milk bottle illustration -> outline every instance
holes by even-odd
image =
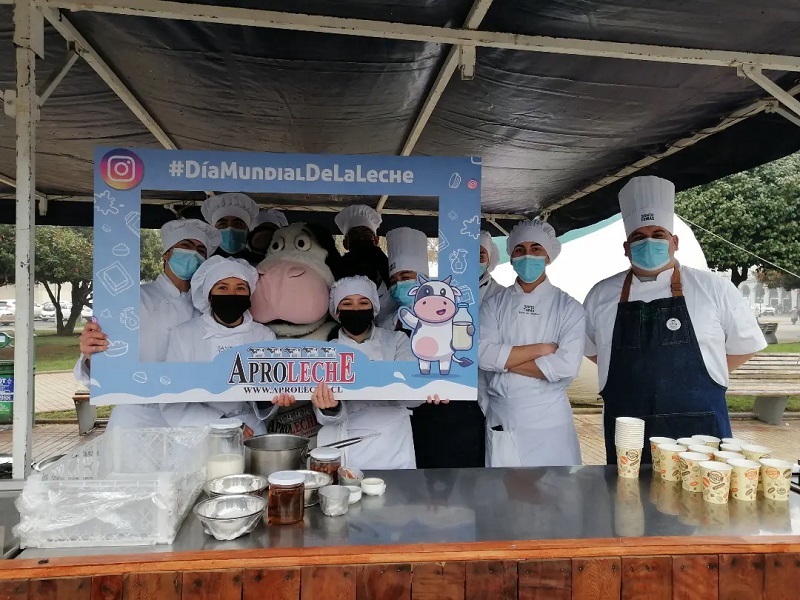
[[[475,330],[472,317],[469,312],[467,303],[458,303],[457,307],[458,309],[453,319],[453,335],[452,346],[455,351],[466,351],[472,348]]]

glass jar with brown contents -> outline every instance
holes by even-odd
[[[305,474],[294,471],[278,471],[268,476],[269,487],[268,496],[267,519],[268,525],[287,525],[296,523],[304,519],[304,490]]]
[[[326,473],[332,476],[334,485],[338,485],[338,470],[342,463],[342,455],[341,450],[335,448],[323,447],[313,449],[310,453],[310,460],[309,469],[318,472]]]

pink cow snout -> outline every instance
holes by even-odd
[[[292,261],[274,261],[263,267],[259,267],[260,276],[252,297],[251,313],[256,322],[267,323],[280,320],[296,324],[310,324],[320,320],[328,313],[329,289],[326,281],[316,270]]]

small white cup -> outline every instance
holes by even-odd
[[[660,475],[660,454],[658,451],[658,445],[663,444],[677,444],[676,440],[672,438],[662,437],[649,437],[653,469],[653,473],[656,473]]]
[[[681,481],[681,467],[679,454],[686,451],[686,447],[678,444],[659,444],[658,449],[660,454],[661,476],[665,481]]]
[[[361,481],[361,488],[364,494],[371,496],[380,496],[386,491],[386,485],[383,479],[372,477],[370,478],[366,478]]]
[[[745,459],[744,455],[740,453],[736,452],[731,452],[719,450],[712,451],[714,459],[719,462],[727,462],[733,459]]]
[[[688,451],[693,452],[705,454],[709,454],[709,457],[713,456],[714,449],[706,445],[697,443],[697,440],[695,440],[696,443],[688,447]]]
[[[731,481],[731,488],[730,493],[732,498],[741,501],[756,501],[757,497],[757,489],[759,478],[759,470],[761,465],[757,462],[741,458],[727,459],[728,464],[732,466]]]
[[[720,444],[720,450],[725,451],[732,452],[741,453],[741,444],[730,443],[728,442],[724,442]]]
[[[715,436],[701,435],[693,435],[692,438],[707,446],[709,446],[715,449],[719,449],[719,447],[721,440]]]
[[[682,445],[686,447],[687,448],[692,445],[694,445],[698,443],[698,441],[693,438],[689,437],[685,437],[683,438],[678,438],[676,441],[678,445]]]

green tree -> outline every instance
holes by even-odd
[[[800,269],[800,155],[793,155],[748,171],[729,176],[713,183],[697,187],[679,194],[676,200],[676,213],[688,221],[702,247],[710,268],[722,271],[730,270],[732,282],[737,286],[747,279],[748,270],[753,267],[770,269],[769,261],[796,272]],[[757,256],[736,248],[728,242],[732,242]],[[709,230],[724,239],[709,234],[702,229]]]
[[[36,226],[36,239],[35,280],[43,285],[56,311],[56,331],[58,335],[71,335],[80,317],[82,308],[92,302],[93,254],[93,230],[87,227]],[[153,281],[162,271],[162,248],[159,233],[153,230],[141,230],[141,281]],[[0,285],[14,284],[15,245],[14,241],[16,237],[14,225],[0,225]],[[71,286],[70,302],[72,306],[68,314],[64,314],[60,302],[68,299],[62,297],[62,290],[68,282]]]

